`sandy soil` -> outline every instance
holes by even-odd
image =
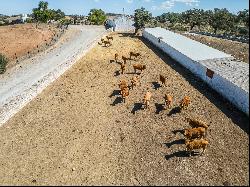
[[[188,71],[144,41],[131,37],[126,34],[117,34],[111,47],[106,48],[98,45],[94,48],[81,60],[27,105],[4,125],[0,127],[0,185],[6,185],[249,185],[249,133],[248,118],[210,89]],[[129,79],[134,76],[131,64],[137,63],[129,60],[125,75],[119,75],[119,64],[112,61],[116,52],[127,55],[130,50],[140,51],[142,55],[138,62],[146,64],[147,68],[141,75],[141,85],[134,89],[125,103],[121,103],[121,99],[118,93],[118,83],[120,79]],[[208,133],[208,139],[210,143],[204,155],[187,157],[183,137],[179,131],[190,126],[183,120],[187,116],[194,116],[211,124]],[[167,92],[174,95],[174,103],[175,107],[184,95],[191,96],[192,103],[188,110],[179,113],[174,110],[162,111],[163,95]],[[141,110],[141,102],[147,89],[153,93],[150,110]],[[161,87],[156,90],[159,73],[166,75],[168,79],[167,87]]]
[[[249,44],[223,39],[208,36],[196,35],[192,35],[186,34],[184,35],[192,39],[200,42],[214,48],[224,52],[232,55],[237,59],[247,63],[249,63]]]
[[[39,48],[47,43],[51,42],[51,41],[54,36],[54,34],[58,34],[59,31],[53,26],[47,26],[42,24],[38,25],[37,29],[35,24],[15,24],[17,25],[1,26],[0,29],[0,49],[1,53],[5,55],[8,59],[9,57],[10,62],[7,67],[11,67],[15,65],[15,59],[21,57],[25,55],[27,55],[28,52],[31,53],[35,50],[37,51]]]

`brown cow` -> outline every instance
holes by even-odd
[[[188,109],[186,108],[190,105],[191,101],[189,96],[185,96],[181,101],[180,104],[180,108],[183,109]]]
[[[123,89],[128,88],[128,85],[126,80],[121,80],[119,84],[118,83],[120,90],[121,88],[121,93]]]
[[[124,74],[125,68],[125,64],[121,64],[121,73]]]
[[[136,76],[132,78],[131,81],[131,85],[132,91],[135,85],[136,87],[139,81],[139,78],[140,77]]]
[[[160,75],[160,81],[162,85],[163,83],[166,87],[166,78],[164,76]]]
[[[210,125],[208,125],[204,122],[196,119],[186,118],[186,120],[189,124],[190,126],[194,128],[201,127],[205,128],[207,130],[209,126]]]
[[[149,102],[152,96],[153,95],[149,92],[147,92],[144,97],[143,102],[144,106],[145,105],[144,109],[147,109],[149,106]]]
[[[164,97],[165,101],[165,107],[166,105],[165,110],[167,108],[171,108],[171,107],[173,103],[173,97],[171,95],[167,94],[166,93]]]
[[[115,60],[117,63],[118,59],[119,56],[117,52],[115,55]]]
[[[141,71],[141,72],[146,69],[146,65],[137,64],[133,65],[133,66],[135,74],[137,69]]]
[[[131,60],[133,55],[135,58],[136,58],[142,54],[138,53],[130,52],[130,58]]]
[[[129,88],[127,87],[121,90],[121,92],[122,98],[125,104],[125,102],[126,97],[130,96],[129,95]]]
[[[203,149],[203,152],[200,154],[203,154],[204,153],[206,148],[209,143],[208,140],[204,139],[201,139],[199,140],[196,139],[191,141],[189,140],[185,140],[186,150],[187,151],[189,152],[189,156],[191,155],[191,151],[195,149]]]
[[[124,62],[125,65],[127,61],[128,60],[130,59],[124,56],[122,56],[122,59]]]
[[[184,131],[184,134],[186,138],[191,140],[192,139],[201,138],[205,137],[205,135],[206,129],[201,127],[197,127],[199,128],[187,129]]]
[[[113,37],[111,36],[107,36],[105,37],[109,40],[113,40]]]
[[[104,40],[103,42],[107,48],[107,45],[111,46],[111,42],[110,41],[106,41]]]

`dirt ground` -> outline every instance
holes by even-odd
[[[15,24],[17,25],[1,26],[0,29],[0,52],[6,56],[10,61],[10,63],[8,63],[7,67],[11,67],[15,65],[15,59],[21,57],[25,55],[29,52],[30,54],[36,51],[47,43],[48,43],[52,40],[53,36],[53,35],[58,33],[58,29],[57,29],[53,26],[49,26],[42,24],[38,25],[37,29],[35,24]]]
[[[249,118],[229,104],[188,71],[145,41],[132,37],[128,34],[115,34],[112,46],[107,48],[98,45],[94,48],[81,60],[27,105],[4,125],[0,127],[0,185],[6,185],[249,185]],[[183,135],[179,131],[190,127],[184,120],[189,115],[203,120],[210,124],[207,138],[209,142],[206,152],[201,156],[194,154],[190,157],[186,154]],[[130,79],[134,76],[132,67],[134,63],[146,64],[146,70],[140,75],[142,84],[131,91],[126,103],[122,103],[119,93],[118,84],[121,79]],[[128,56],[129,50],[140,51],[142,55],[137,61],[129,61],[124,75],[119,74],[120,65],[112,61],[116,52]],[[166,111],[162,110],[163,97],[166,92],[174,95],[174,108]],[[185,95],[190,95],[192,102],[187,110],[180,113],[174,109]],[[142,98],[148,89],[153,94],[149,110],[141,110]],[[156,89],[160,73],[167,77],[167,86]]]
[[[237,59],[247,63],[249,63],[249,44],[239,42],[235,41],[231,41],[229,40],[212,37],[207,36],[195,35],[188,35],[186,34],[184,35],[192,39],[200,42],[214,48],[224,52],[232,55]]]

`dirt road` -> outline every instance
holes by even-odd
[[[47,50],[32,58],[27,59],[19,62],[20,65],[8,70],[5,74],[1,75],[0,76],[0,125],[10,118],[14,114],[18,111],[28,102],[39,93],[50,83],[59,76],[67,69],[76,61],[80,59],[89,49],[91,45],[105,33],[104,27],[86,26],[70,26],[69,29],[59,41],[59,42],[54,45]]]
[[[0,185],[6,185],[249,185],[249,137],[248,118],[243,114],[224,102],[220,97],[189,72],[148,44],[124,34],[114,35],[114,41],[112,46],[108,48],[98,45],[94,48],[82,59],[27,105],[4,125],[0,127]],[[184,138],[179,131],[190,126],[183,120],[187,116],[195,116],[210,124],[208,135],[209,145],[204,155],[188,157],[185,151]],[[129,79],[133,77],[133,69],[131,64],[138,63],[146,64],[147,69],[141,75],[141,85],[130,91],[126,103],[121,103],[121,99],[118,93],[118,82],[122,79]],[[175,110],[162,111],[163,97],[164,93],[171,93],[174,97],[174,107],[186,95],[190,95],[192,102],[188,110],[179,113]],[[116,52],[127,55],[130,50],[140,51],[142,55],[137,61],[129,61],[124,75],[119,74],[120,65],[112,61]],[[153,94],[149,110],[141,110],[141,104],[144,94],[148,89]],[[167,77],[167,86],[156,89],[160,73]]]

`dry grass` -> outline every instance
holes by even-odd
[[[57,29],[51,26],[50,28],[46,25],[40,24],[37,29],[35,25],[36,24],[16,24],[18,25],[1,26],[0,29],[0,52],[12,61],[8,64],[8,67],[11,67],[15,65],[15,59],[27,55],[29,51],[30,54],[37,50],[42,46],[50,42],[53,36],[53,34],[57,33]]]
[[[0,128],[0,166],[0,184],[5,185],[93,185],[222,185],[249,185],[249,139],[248,118],[223,100],[189,72],[148,44],[126,34],[115,34],[113,45],[109,47],[96,46],[89,53],[10,120]],[[185,150],[183,136],[179,131],[190,126],[183,120],[188,116],[192,115],[210,124],[208,135],[209,144],[204,155],[188,157]],[[132,64],[136,61],[128,61],[128,66],[124,75],[119,74],[120,65],[113,61],[115,52],[128,56],[130,50],[139,51],[142,55],[135,63],[146,64],[147,68],[141,75],[141,85],[131,90],[125,104],[121,102],[118,84],[121,79],[130,79],[134,76]],[[165,93],[169,93],[174,96],[174,108],[178,105],[180,100],[186,95],[190,96],[192,102],[188,110],[179,113],[174,110],[161,111]],[[146,90],[153,94],[150,104],[150,110],[139,110]],[[155,90],[160,73],[167,77],[167,86]]]

